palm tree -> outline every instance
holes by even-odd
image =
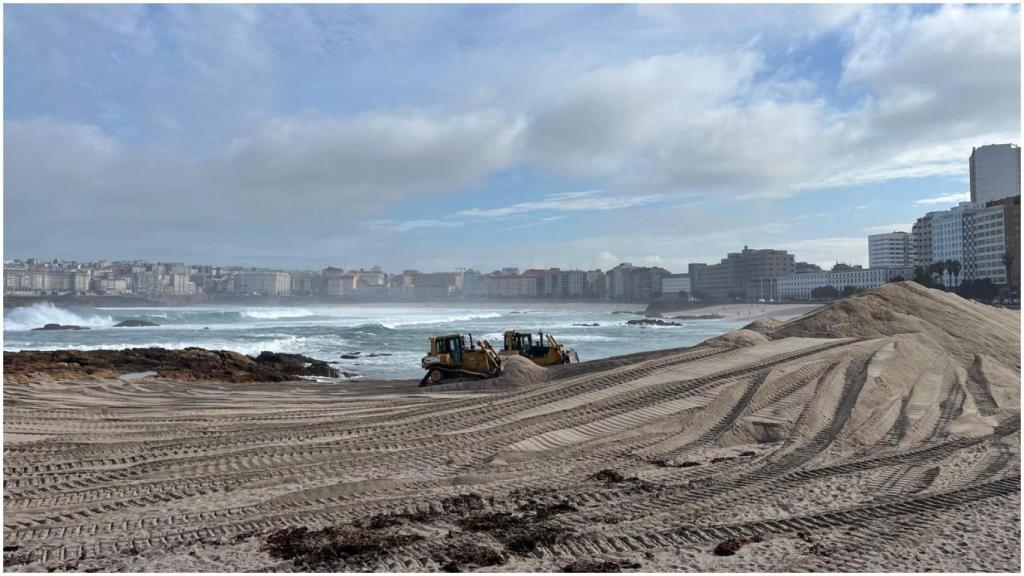
[[[1014,260],[1014,255],[1009,252],[1005,252],[1002,256],[1002,262],[1006,270],[1006,282],[1007,286],[1011,286],[1011,271]]]
[[[954,290],[959,286],[959,274],[961,270],[962,266],[960,262],[952,259],[947,261],[947,268],[950,274],[955,277]]]
[[[920,265],[916,265],[913,270],[913,280],[921,285],[930,286],[930,280],[926,275],[925,267]]]
[[[937,274],[938,279],[938,283],[942,285],[944,291],[945,287],[944,281],[942,276],[944,269],[944,264],[940,262],[933,262],[928,265],[927,270],[928,274],[934,278]]]

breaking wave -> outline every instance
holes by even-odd
[[[297,308],[253,308],[243,310],[239,313],[244,318],[267,320],[301,318],[317,315],[313,312],[305,309]]]
[[[440,324],[459,322],[464,322],[474,320],[482,320],[502,317],[502,314],[495,312],[478,313],[448,316],[444,317],[403,320],[381,323],[382,327],[394,329],[402,327],[423,325]]]
[[[113,326],[114,322],[112,316],[88,315],[79,315],[65,308],[59,308],[50,303],[36,303],[31,306],[5,311],[4,320],[4,331],[28,331],[51,323],[99,328]]]

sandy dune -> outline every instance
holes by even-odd
[[[110,379],[6,382],[4,392],[4,564],[9,570],[228,571],[335,569],[404,571],[461,570],[828,571],[1020,571],[1020,313],[991,308],[909,284],[898,284],[825,307],[780,326],[767,321],[711,344],[547,371],[530,366],[488,383],[419,389],[407,382],[229,384]]]

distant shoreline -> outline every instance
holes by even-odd
[[[409,300],[314,296],[262,296],[208,295],[157,299],[134,295],[116,296],[91,295],[18,296],[4,295],[4,309],[11,309],[47,303],[59,308],[76,307],[114,307],[133,308],[234,305],[269,306],[353,305],[360,304],[385,305],[487,305],[598,305],[612,307],[620,307],[625,310],[643,310],[645,303],[616,301],[596,299],[506,299],[502,298],[486,299],[477,298],[455,299]]]

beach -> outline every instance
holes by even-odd
[[[722,313],[752,320],[748,326],[691,345],[545,369],[513,357],[500,378],[422,388],[413,380],[231,382],[145,377],[60,377],[66,367],[35,367],[4,380],[4,562],[6,570],[107,571],[748,571],[1017,572],[1020,568],[1020,314],[900,282],[816,309],[796,306],[713,307],[686,315]]]

